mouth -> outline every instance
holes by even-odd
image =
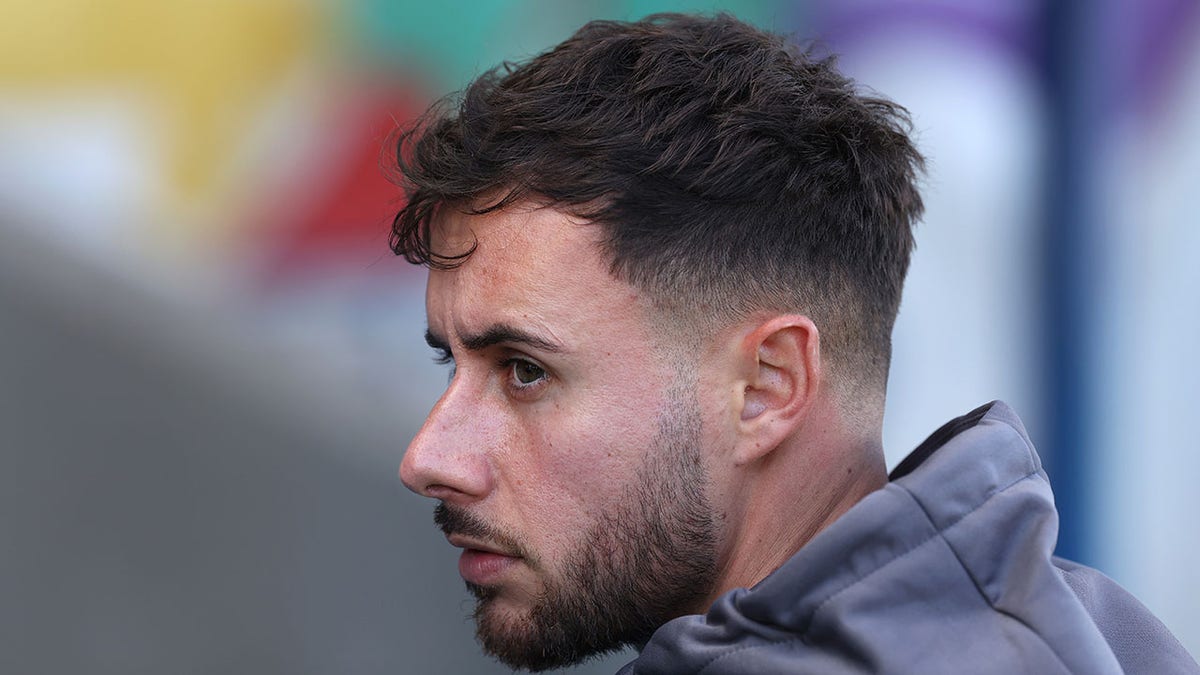
[[[491,543],[452,533],[446,537],[451,545],[463,549],[458,565],[460,574],[466,582],[482,586],[495,585],[506,572],[523,559]]]

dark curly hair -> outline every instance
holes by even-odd
[[[442,207],[484,214],[527,199],[550,205],[600,225],[614,275],[645,291],[674,316],[725,322],[767,310],[799,311],[810,316],[822,332],[822,352],[857,371],[859,384],[884,385],[890,356],[891,333],[913,245],[912,228],[923,209],[916,183],[924,161],[910,140],[908,112],[893,102],[864,94],[835,70],[832,57],[822,58],[725,14],[709,18],[661,13],[633,23],[595,20],[558,46],[522,64],[507,63],[477,78],[453,104],[439,104],[398,137],[396,158],[407,201],[393,223],[391,248],[411,262],[446,269],[461,264],[471,252],[439,252],[430,249],[429,227]]]

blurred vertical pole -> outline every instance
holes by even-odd
[[[1090,502],[1094,498],[1093,439],[1095,402],[1090,375],[1096,349],[1097,296],[1104,277],[1101,272],[1103,228],[1096,205],[1097,166],[1105,127],[1102,75],[1112,64],[1099,35],[1111,0],[1043,0],[1041,22],[1042,81],[1046,114],[1042,274],[1043,388],[1045,395],[1049,438],[1044,449],[1060,515],[1058,555],[1094,564],[1095,552]]]

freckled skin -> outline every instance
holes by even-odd
[[[449,346],[455,361],[455,376],[404,456],[400,474],[408,488],[467,511],[522,543],[535,560],[512,566],[490,592],[485,610],[497,621],[521,620],[551,584],[566,576],[570,558],[584,546],[581,541],[602,519],[628,507],[629,494],[651,450],[661,444],[661,418],[670,407],[672,387],[678,388],[679,372],[656,344],[648,303],[631,286],[610,276],[608,262],[598,246],[596,226],[574,221],[552,208],[527,208],[476,216],[448,213],[434,226],[434,250],[454,252],[478,242],[475,251],[458,269],[430,271],[426,297],[429,329]],[[502,323],[537,334],[558,345],[558,354],[521,344],[496,344],[479,351],[468,350],[461,339]],[[546,375],[532,387],[522,388],[509,358],[533,361]]]
[[[482,583],[468,583],[479,600],[475,621],[484,648],[512,667],[555,668],[598,652],[646,641],[655,628],[676,615],[703,612],[724,591],[757,583],[854,503],[886,482],[877,415],[865,421],[846,417],[837,390],[829,386],[819,356],[819,329],[804,315],[763,311],[691,343],[663,326],[671,324],[632,286],[611,276],[597,226],[572,219],[558,210],[517,205],[495,213],[471,216],[449,210],[433,224],[431,247],[444,255],[475,249],[459,268],[429,273],[426,301],[431,341],[453,354],[455,374],[405,455],[399,474],[409,489],[442,502],[443,529],[454,539],[454,523],[475,523],[473,539],[455,545],[505,558]]]
[[[710,18],[658,14],[634,23],[594,21],[554,48],[521,64],[507,63],[473,81],[456,105],[437,105],[396,139],[394,161],[409,198],[392,225],[392,248],[411,262],[431,264],[427,289],[428,341],[456,370],[403,459],[399,474],[407,487],[438,502],[435,520],[451,544],[464,550],[457,567],[478,601],[476,623],[483,646],[514,667],[549,668],[624,644],[639,644],[673,616],[706,612],[724,593],[759,583],[887,478],[881,442],[890,335],[922,205],[917,185],[925,162],[910,140],[912,121],[902,106],[867,94],[823,59],[724,14]],[[571,210],[603,218],[609,228],[570,216]],[[654,296],[612,276],[614,268]]]

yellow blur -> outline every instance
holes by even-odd
[[[160,195],[162,213],[210,211],[218,199],[237,146],[244,141],[256,113],[304,56],[313,51],[321,24],[316,6],[293,0],[38,0],[8,3],[0,29],[0,91],[7,100],[30,101],[63,93],[129,94],[161,128],[164,184],[171,194]]]

